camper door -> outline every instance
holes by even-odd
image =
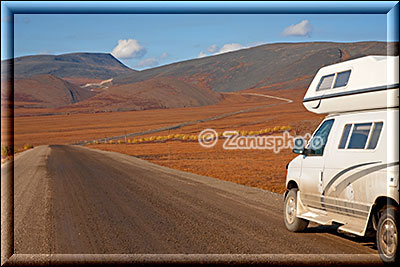
[[[334,121],[334,119],[329,119],[324,121],[316,131],[307,146],[302,161],[302,169],[300,181],[300,189],[304,203],[311,207],[320,208],[321,203],[320,198],[323,189],[324,181],[325,156],[326,152],[325,150]]]

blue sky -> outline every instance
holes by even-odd
[[[387,41],[387,20],[385,14],[364,14],[360,15],[348,14],[297,14],[293,15],[255,14],[209,15],[197,14],[159,14],[155,15],[143,14],[76,14],[72,15],[62,14],[16,14],[14,26],[14,57],[41,54],[58,54],[74,52],[97,52],[112,53],[126,65],[139,70],[189,59],[220,53],[267,43],[291,42],[327,41],[342,42],[373,41]]]

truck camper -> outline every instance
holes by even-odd
[[[368,56],[324,67],[319,70],[311,83],[303,100],[306,109],[317,114],[328,114],[313,134],[307,144],[301,142],[293,147],[293,153],[300,154],[287,165],[286,191],[284,197],[284,220],[288,230],[296,232],[305,230],[310,221],[325,225],[332,224],[338,225],[338,229],[360,236],[375,235],[379,254],[384,262],[398,262],[400,253],[398,249],[399,191],[399,77],[398,71],[399,56]]]

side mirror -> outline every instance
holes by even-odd
[[[304,148],[299,148],[301,149],[297,148],[293,148],[292,152],[296,154],[304,154],[305,151]]]
[[[304,140],[300,138],[298,138],[294,140],[294,145],[292,151],[293,153],[298,154],[304,154],[305,150],[306,150],[305,147],[306,144]]]

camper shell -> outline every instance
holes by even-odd
[[[367,56],[364,57],[339,63],[321,68],[315,76],[303,100],[304,106],[311,112],[319,114],[330,114],[340,112],[374,109],[395,107],[399,106],[398,90],[399,86],[398,74],[399,56]]]
[[[398,69],[399,57],[387,56],[368,56],[348,61],[321,68],[311,83],[303,101],[304,106],[311,112],[327,115],[315,131],[306,146],[294,148],[293,151],[299,155],[288,164],[287,169],[284,215],[287,228],[292,231],[303,231],[310,220],[323,225],[338,223],[338,229],[361,236],[376,232],[377,246],[382,259],[386,262],[399,261],[397,226],[399,206],[399,79]],[[317,148],[313,147],[317,138],[322,145]]]

